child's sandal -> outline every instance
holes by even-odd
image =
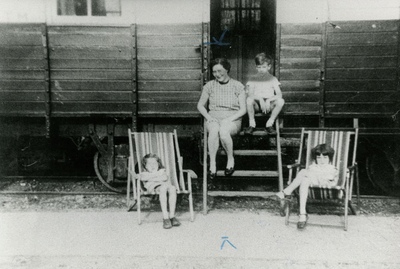
[[[308,214],[299,214],[299,217],[303,215],[305,215],[306,219],[305,217],[305,221],[300,221],[297,223],[297,227],[299,230],[303,230],[305,228],[309,217],[308,218]]]

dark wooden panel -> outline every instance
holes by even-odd
[[[25,45],[32,46],[41,46],[42,44],[42,34],[40,33],[24,32],[16,32],[10,33],[0,32],[0,45],[11,46],[20,46],[18,45],[27,46]]]
[[[319,91],[320,86],[320,82],[315,80],[308,81],[296,80],[288,80],[284,81],[281,81],[281,87],[282,91]]]
[[[12,101],[32,101],[30,102],[37,101],[45,101],[45,92],[43,91],[1,91],[0,94],[0,100],[9,102]]]
[[[139,91],[138,97],[140,105],[143,102],[191,102],[198,101],[199,98],[201,93],[199,92],[189,91],[171,91],[167,92],[159,91],[153,91],[147,92]]]
[[[58,34],[50,33],[49,36],[49,43],[51,47],[60,46],[64,47],[69,46],[82,46],[86,47],[105,46],[120,46],[131,47],[131,36],[129,30],[125,33],[107,33],[105,32],[100,34],[96,33],[84,32],[79,34],[69,33],[62,33]]]
[[[118,71],[110,70],[106,70],[108,69],[102,70],[85,69],[77,70],[72,69],[70,70],[52,70],[51,77],[54,80],[63,79],[80,80],[78,79],[87,80],[93,79],[112,80],[130,80],[132,75],[131,70],[116,70]]]
[[[281,59],[288,58],[320,58],[321,56],[321,47],[281,47]]]
[[[27,70],[36,69],[43,69],[47,68],[47,62],[45,59],[41,59],[21,58],[15,58],[9,59],[11,58],[8,58],[4,59],[0,59],[0,70],[3,69],[13,70],[14,69],[23,69]]]
[[[283,108],[283,114],[300,115],[318,115],[319,113],[319,104],[314,102],[312,103],[304,103],[306,102],[299,103],[295,102],[297,103],[285,103],[284,107]]]
[[[319,80],[320,76],[320,70],[310,69],[311,70],[301,69],[282,69],[284,70],[280,70],[280,79],[281,81],[286,80]]]
[[[174,71],[166,70],[154,70],[150,71],[139,71],[138,74],[138,79],[141,80],[199,80],[201,77],[201,71],[199,70],[178,70]]]
[[[75,92],[57,91],[53,91],[51,97],[51,101],[77,101],[82,102],[89,101],[122,102],[122,103],[131,102],[132,98],[132,93],[127,91],[123,92],[118,92],[112,91],[106,92],[104,91],[100,92],[94,91],[96,92],[85,92],[79,91]]]
[[[31,33],[35,33],[39,35],[41,35],[41,31],[43,24],[37,24],[33,23],[25,24],[15,23],[17,24],[7,23],[3,23],[1,24],[0,25],[0,32],[7,33],[16,33],[16,34],[24,32]]]
[[[108,58],[117,59],[130,59],[132,56],[130,47],[50,47],[49,53],[49,57],[52,59],[102,59]]]
[[[377,103],[375,104],[382,103],[387,103],[396,102],[396,100],[400,100],[400,92],[396,91],[379,91],[373,92],[361,92],[363,91],[352,92],[348,91],[344,92],[326,92],[325,99],[326,103],[335,102],[339,102],[360,103],[364,102]]]
[[[326,76],[324,77],[328,80],[329,79],[363,79],[361,78],[370,79],[391,79],[396,77],[397,71],[395,68],[389,69],[391,68],[369,69],[350,69],[343,68],[339,69],[328,69],[326,72]]]
[[[286,69],[315,69],[320,68],[321,64],[321,59],[319,58],[282,58],[280,62],[280,66],[281,70]]]
[[[322,44],[322,38],[321,34],[317,34],[319,35],[282,35],[281,38],[281,45],[284,46],[321,46]]]
[[[397,88],[397,84],[394,78],[391,80],[371,80],[367,79],[359,80],[354,80],[350,81],[346,80],[337,80],[329,81],[329,80],[325,82],[325,87],[326,91],[365,91],[388,90],[392,90]]]
[[[30,90],[34,90],[34,91],[38,90],[42,90],[44,91],[45,84],[44,80],[40,81],[41,80],[0,80],[0,90],[16,90],[14,91],[23,90],[25,91]]]
[[[327,58],[326,63],[327,68],[366,68],[389,67],[397,67],[397,56],[381,56],[377,57],[371,56],[373,57],[367,56],[355,56],[353,57],[341,57]]]
[[[5,115],[12,115],[16,114],[20,115],[33,116],[35,115],[40,116],[44,116],[45,114],[45,104],[42,102],[32,102],[26,101],[10,102],[6,102],[2,101],[1,103],[0,101],[0,114]]]
[[[340,103],[342,104],[334,103],[336,104],[326,103],[326,116],[342,116],[347,114],[350,115],[366,116],[373,115],[393,115],[398,109],[395,104],[388,103],[386,104],[379,104],[373,103],[367,104],[363,103],[359,104],[355,103]]]
[[[52,69],[87,69],[85,68],[92,69],[130,69],[132,65],[132,59],[112,59],[106,58],[104,59],[50,59],[50,65]]]
[[[193,69],[198,68],[196,69],[201,69],[201,60],[200,58],[196,59],[145,59],[143,58],[138,60],[138,67],[140,70],[149,69]]]
[[[396,44],[398,40],[398,35],[394,32],[384,32],[382,33],[340,33],[329,35],[327,39],[328,45],[332,45],[339,44],[341,45],[346,44]]]
[[[371,57],[376,56],[397,55],[397,44],[388,45],[390,44],[385,44],[383,45],[342,45],[328,46],[327,53],[327,57],[338,56],[369,56]]]
[[[17,80],[30,80],[35,79],[40,80],[44,80],[44,71],[40,70],[0,70],[0,78],[8,80],[8,79]]]
[[[14,58],[27,59],[43,59],[44,57],[44,48],[40,46],[4,46],[0,47],[0,58],[3,59],[11,58],[16,59]]]
[[[197,102],[190,102],[192,103],[186,102],[143,102],[145,103],[141,103],[138,107],[138,113],[155,114],[164,112],[165,113],[194,113],[198,114],[199,113],[197,109]]]
[[[69,113],[78,115],[81,114],[100,114],[105,115],[113,113],[126,114],[132,114],[132,103],[122,103],[100,102],[52,102],[52,113],[56,114]]]
[[[182,35],[154,36],[138,35],[137,44],[138,47],[193,47],[202,45],[202,40],[201,31],[197,34],[189,35]]]
[[[146,47],[148,48],[138,48],[137,53],[139,59],[142,58],[201,58],[200,49],[192,47],[175,48],[152,48]]]
[[[393,31],[397,31],[398,26],[398,21],[396,20],[386,20],[382,21],[345,21],[331,22],[334,24],[339,26],[340,28],[327,27],[327,31],[337,33],[337,32],[344,33],[348,32],[352,33],[357,32],[376,32]]]
[[[309,23],[311,24],[281,24],[281,35],[300,34],[321,34],[323,29],[323,24]]]
[[[198,81],[139,81],[138,83],[138,87],[139,91],[180,91],[178,90],[185,91],[201,91],[201,82],[200,80]]]
[[[283,99],[284,99],[286,103],[293,103],[314,102],[319,103],[319,100],[320,96],[319,92],[283,92]]]
[[[201,33],[202,31],[202,24],[198,23],[199,24],[138,24],[137,27],[137,32],[138,36],[145,35],[167,35],[186,34]]]
[[[131,91],[133,86],[131,81],[127,81],[97,80],[84,80],[80,81],[72,80],[53,80],[51,83],[51,88],[55,90],[62,91],[88,91],[92,90],[97,91]]]

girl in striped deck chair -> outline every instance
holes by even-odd
[[[308,219],[308,215],[306,212],[306,205],[308,194],[309,185],[318,185],[331,187],[337,185],[338,181],[338,169],[331,163],[335,152],[333,148],[326,144],[319,144],[311,150],[311,152],[313,163],[306,169],[301,170],[291,184],[282,191],[275,194],[281,199],[280,215],[285,217],[286,203],[295,189],[299,186],[299,220],[296,227],[301,230],[305,228]]]
[[[176,187],[172,185],[168,179],[168,174],[167,176],[166,170],[162,164],[161,160],[156,154],[150,153],[143,157],[142,164],[144,171],[140,175],[140,180],[145,182],[144,186],[149,193],[159,193],[160,198],[160,202],[163,215],[163,228],[166,229],[172,228],[172,226],[180,226],[180,222],[176,219],[175,214],[177,195]],[[168,212],[167,205],[167,192],[169,195],[169,200],[168,198],[170,212]]]

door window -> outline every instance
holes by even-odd
[[[57,15],[62,16],[121,16],[121,7],[120,0],[57,0]]]

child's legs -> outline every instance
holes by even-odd
[[[214,173],[216,172],[216,157],[219,146],[219,132],[220,126],[218,122],[212,122],[207,124],[207,128],[209,133],[208,138],[208,144],[210,159],[210,171]]]
[[[299,214],[306,214],[306,204],[308,196],[309,187],[312,182],[312,178],[306,177],[305,177],[303,181],[301,183],[299,189]]]
[[[167,195],[168,185],[164,183],[161,185],[160,185],[159,189],[160,203],[163,216],[164,219],[168,219],[169,217],[167,205]]]
[[[168,188],[169,202],[169,211],[170,209],[169,217],[172,218],[175,216],[176,203],[177,199],[177,191],[175,186],[171,185],[170,184]]]
[[[249,117],[249,122],[250,126],[255,127],[255,117],[254,119],[255,112],[259,111],[260,109],[260,107],[257,101],[250,97],[247,97],[246,101],[248,117]]]
[[[296,188],[300,186],[303,181],[303,180],[307,178],[307,170],[304,169],[300,171],[299,172],[296,177],[291,183],[291,184],[284,189],[283,192],[288,195],[292,194],[292,193]]]
[[[272,126],[275,120],[279,114],[282,109],[285,102],[284,103],[284,99],[280,98],[271,102],[271,114],[269,119],[267,122],[266,126],[268,127]]]

